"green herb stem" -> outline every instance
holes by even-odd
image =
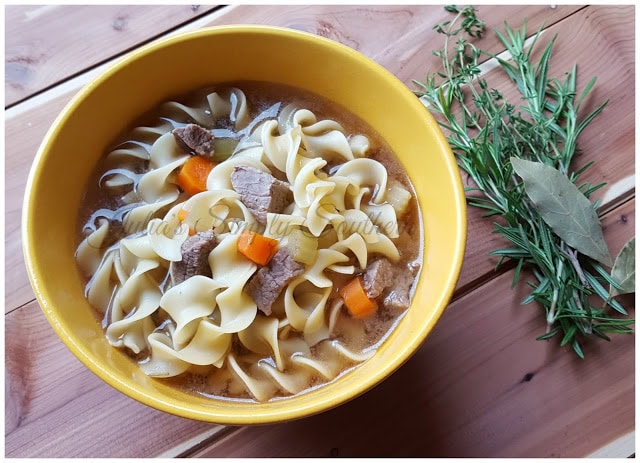
[[[614,317],[607,314],[611,308],[620,314],[627,314],[623,307],[604,290],[603,284],[616,284],[595,260],[580,253],[552,231],[526,193],[523,182],[516,174],[510,161],[511,157],[537,162],[555,168],[574,183],[592,162],[572,172],[572,161],[577,149],[577,137],[584,129],[606,106],[606,101],[589,114],[580,118],[580,106],[595,83],[595,78],[590,81],[577,100],[576,82],[577,66],[573,67],[562,80],[547,75],[555,36],[545,47],[538,62],[532,62],[532,51],[540,35],[540,29],[533,37],[531,46],[526,50],[526,21],[521,29],[511,29],[506,23],[504,32],[494,31],[512,58],[508,61],[477,48],[467,39],[481,37],[486,24],[477,17],[474,7],[447,6],[447,11],[456,14],[454,18],[433,28],[444,36],[444,47],[433,54],[441,59],[443,72],[428,74],[424,82],[414,81],[420,88],[416,93],[433,113],[444,130],[460,167],[473,180],[474,186],[466,188],[469,205],[485,210],[486,217],[501,217],[502,223],[494,223],[494,231],[508,241],[511,247],[496,250],[490,254],[499,257],[498,266],[507,258],[516,262],[513,286],[517,283],[523,268],[530,268],[536,281],[527,283],[533,289],[523,304],[536,301],[544,307],[548,325],[545,333],[537,339],[545,339],[560,335],[560,345],[570,344],[577,356],[584,357],[580,342],[595,337],[609,340],[605,333],[629,333],[634,320]],[[501,92],[491,87],[480,75],[479,61],[481,57],[497,59],[502,69],[516,86],[522,97],[523,105],[517,108],[505,100]],[[579,188],[586,198],[602,185],[593,186],[585,184]],[[593,297],[603,300],[598,309],[594,304]]]

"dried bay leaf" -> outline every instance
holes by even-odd
[[[612,279],[620,285],[622,289],[618,289],[612,286],[610,288],[610,295],[613,296],[621,294],[635,293],[635,237],[633,237],[625,244],[616,258],[611,273]]]
[[[529,161],[512,157],[510,160],[515,171],[523,180],[526,193],[535,205],[542,218],[561,239],[579,252],[596,260],[607,266],[612,265],[612,260],[603,236],[601,225],[596,212],[591,203],[567,177],[556,169],[542,163]]]

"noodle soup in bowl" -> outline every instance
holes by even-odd
[[[271,423],[304,417],[330,409],[367,391],[402,365],[423,343],[449,302],[460,272],[466,236],[464,195],[455,160],[435,121],[409,89],[381,66],[346,46],[308,33],[263,26],[220,26],[172,36],[129,53],[80,91],[60,114],[43,141],[30,174],[23,216],[25,258],[31,282],[41,307],[60,338],[85,365],[114,388],[151,407],[188,418],[231,425]]]

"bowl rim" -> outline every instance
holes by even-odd
[[[289,421],[323,412],[351,400],[367,391],[384,380],[408,360],[430,334],[449,303],[461,272],[466,245],[467,224],[466,217],[466,205],[460,173],[449,145],[430,113],[407,86],[382,65],[358,51],[337,41],[308,32],[284,27],[258,24],[227,24],[202,27],[191,31],[177,32],[150,42],[130,51],[118,58],[83,86],[70,100],[55,118],[45,135],[34,157],[27,179],[22,211],[21,234],[24,259],[29,279],[40,307],[57,335],[81,363],[112,387],[137,401],[156,409],[182,417],[224,425],[253,425]],[[60,322],[46,295],[46,275],[36,264],[32,243],[35,238],[29,226],[35,198],[34,187],[42,173],[41,165],[47,154],[50,143],[74,111],[94,89],[129,64],[143,56],[180,42],[187,41],[214,34],[238,34],[274,34],[284,38],[319,43],[362,63],[401,91],[410,104],[422,108],[426,123],[432,127],[441,149],[448,151],[447,167],[455,180],[454,191],[456,198],[455,221],[458,225],[455,238],[455,252],[451,257],[452,265],[440,297],[427,325],[394,357],[394,362],[386,364],[377,375],[366,379],[355,389],[351,388],[338,396],[333,396],[327,400],[316,401],[303,407],[289,408],[270,407],[265,413],[252,414],[250,410],[245,414],[205,411],[178,405],[155,394],[147,393],[144,387],[137,387],[121,380],[86,353],[84,348]]]

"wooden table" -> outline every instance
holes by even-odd
[[[472,208],[468,212],[469,230],[466,258],[455,296],[437,327],[413,358],[379,386],[347,404],[317,416],[283,424],[254,427],[227,427],[192,421],[156,411],[122,395],[97,378],[72,355],[54,333],[37,304],[27,278],[21,246],[20,221],[25,182],[33,157],[50,123],[71,97],[117,55],[166,35],[210,25],[256,23],[284,26],[316,33],[347,44],[382,64],[413,89],[412,79],[421,79],[438,64],[431,51],[441,47],[442,39],[431,27],[449,17],[442,6],[123,6],[46,6],[6,6],[5,91],[6,169],[5,346],[5,451],[7,457],[323,457],[334,456],[581,457],[591,455],[628,456],[634,453],[634,426],[635,414],[634,335],[614,337],[611,343],[596,343],[585,348],[585,362],[554,342],[534,341],[545,328],[539,308],[519,305],[528,290],[523,284],[511,291],[511,271],[494,272],[495,259],[487,253],[500,245],[490,223]],[[591,107],[608,98],[611,103],[580,137],[581,163],[596,160],[586,179],[594,183],[607,181],[607,187],[597,192],[606,239],[613,256],[635,232],[634,147],[635,6],[536,6],[478,6],[478,15],[487,21],[488,32],[480,44],[486,49],[501,52],[492,30],[506,22],[518,28],[526,16],[530,32],[544,25],[544,41],[557,32],[551,71],[560,77],[576,61],[580,86],[595,75],[599,77],[590,102]],[[634,311],[634,297],[622,301]],[[501,82],[497,73],[487,79]]]

